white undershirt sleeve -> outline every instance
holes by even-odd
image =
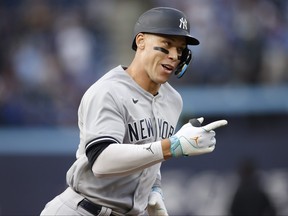
[[[141,145],[129,144],[112,144],[107,147],[103,151],[98,157],[92,166],[92,170],[95,176],[100,177],[112,176],[119,175],[126,175],[146,168],[160,162],[164,161],[163,153],[162,150],[161,141],[158,141],[150,143]]]

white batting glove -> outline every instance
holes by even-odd
[[[153,187],[151,192],[150,193],[148,200],[148,208],[147,206],[148,214],[150,216],[168,216],[168,213],[164,203],[164,201],[161,188],[157,187]]]
[[[225,120],[220,120],[216,121],[204,126],[200,126],[204,120],[203,116],[202,118],[194,119],[190,120],[189,122],[182,126],[180,130],[174,135],[169,138],[171,143],[170,149],[173,157],[198,155],[212,152],[215,148],[216,143],[215,134],[216,136],[214,129],[226,125],[228,122]]]

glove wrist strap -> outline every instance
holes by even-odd
[[[180,142],[179,138],[175,136],[172,136],[169,138],[170,142],[170,150],[173,157],[176,157],[183,156],[183,152]]]
[[[162,198],[163,201],[164,199],[163,193],[161,188],[157,186],[153,186],[152,188],[152,192],[156,192],[160,194]]]

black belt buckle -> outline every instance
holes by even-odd
[[[99,215],[100,211],[101,213],[102,206],[98,205],[94,203],[93,203],[87,199],[86,198],[82,200],[79,204],[79,206],[80,206],[87,211],[92,214],[96,216]]]

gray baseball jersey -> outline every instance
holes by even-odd
[[[67,182],[69,186],[93,202],[113,209],[126,215],[136,215],[141,213],[146,208],[150,191],[155,182],[160,179],[159,171],[161,164],[157,164],[143,170],[129,175],[98,178],[94,176],[85,154],[85,147],[90,144],[100,139],[106,141],[113,140],[120,144],[144,144],[160,140],[171,136],[174,132],[182,109],[183,103],[180,94],[168,83],[163,84],[160,89],[158,94],[155,96],[144,90],[132,79],[122,66],[118,66],[107,73],[87,90],[83,97],[79,107],[78,114],[80,134],[80,143],[76,155],[77,159],[67,173]]]

